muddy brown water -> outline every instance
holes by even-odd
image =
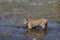
[[[27,27],[20,28],[16,28],[9,26],[0,26],[0,40],[60,40],[60,28],[58,24],[54,22],[48,22],[48,27],[50,27],[46,29],[48,30],[41,29],[41,27],[37,27],[32,29],[28,29]]]

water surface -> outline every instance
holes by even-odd
[[[16,28],[9,26],[0,26],[0,40],[59,40],[60,38],[60,30],[59,32],[60,29],[58,24],[54,22],[49,22],[48,25],[49,29],[48,27],[47,30],[44,30],[40,28],[42,27],[37,27],[32,29],[28,29],[27,27],[20,28]]]

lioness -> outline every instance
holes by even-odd
[[[47,20],[42,18],[43,19],[38,19],[34,20],[24,19],[24,24],[27,24],[29,29],[30,28],[37,26],[37,25],[42,26],[43,29],[46,28],[47,24]]]

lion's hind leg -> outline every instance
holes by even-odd
[[[47,27],[47,23],[42,23],[41,25],[43,30],[44,29]]]

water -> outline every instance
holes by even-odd
[[[42,12],[46,10],[47,11],[48,10],[49,11],[47,14],[50,12],[52,12],[52,14],[55,13],[56,10],[56,14],[59,11],[54,9],[54,7],[52,7],[50,8],[50,6],[49,6],[51,4],[52,5],[54,4],[55,5],[55,3],[59,2],[57,0],[43,0],[43,1],[41,1],[39,0],[36,2],[36,1],[32,1],[31,3],[28,0],[20,0],[20,1],[18,0],[20,4],[20,1],[23,1],[23,2],[29,2],[28,5],[27,4],[24,4],[24,6],[22,6],[21,7],[19,6],[19,8],[17,7],[16,9],[15,6],[11,6],[12,8],[11,11],[7,11],[6,12],[4,11],[5,10],[5,6],[3,5],[0,6],[0,11],[2,11],[0,12],[0,40],[60,40],[60,25],[55,22],[52,21],[48,22],[48,27],[46,31],[45,29],[41,29],[41,27],[38,26],[39,27],[33,28],[33,29],[29,29],[27,27],[22,27],[23,26],[23,20],[25,16],[25,14],[22,13],[31,13],[31,14],[34,13],[34,14],[37,13],[36,15],[38,16],[39,15],[40,18],[40,12],[41,14],[46,12]],[[17,24],[21,26],[20,28],[15,28],[15,26],[14,27],[13,26],[7,26],[11,24]],[[28,16],[27,18],[30,19],[29,17],[32,17],[31,19],[34,19],[37,18],[36,16],[33,15],[31,16],[31,15],[29,16],[29,14],[27,15],[26,16]],[[0,2],[3,2],[3,0],[0,0]],[[5,16],[9,18],[5,19]],[[10,7],[9,5],[6,9],[8,9],[8,7]],[[29,6],[28,5],[31,5],[32,7]],[[41,16],[44,16],[45,14],[42,15]],[[12,2],[11,0],[8,0]],[[46,17],[43,17],[43,18],[46,18]],[[21,5],[23,5],[22,3]],[[46,6],[48,4],[48,6]],[[27,5],[26,7],[25,5]],[[50,11],[51,9],[52,11]],[[43,6],[40,6],[43,5]],[[37,7],[34,7],[37,6]],[[42,7],[40,8],[40,7]],[[20,15],[20,14],[22,14]],[[20,19],[18,20],[18,19]],[[7,0],[6,1],[7,1]],[[5,4],[6,5],[6,4]],[[17,5],[17,4],[16,4]],[[3,6],[4,6],[4,7]],[[46,7],[45,6],[46,6]],[[31,11],[32,11],[32,12]],[[39,14],[38,13],[39,13]],[[37,15],[38,14],[38,15]],[[50,14],[49,14],[50,15]],[[59,15],[59,14],[58,15]],[[32,17],[33,16],[33,17]],[[22,25],[22,26],[21,25]]]
[[[19,28],[14,28],[10,26],[0,26],[0,40],[59,40],[60,38],[60,34],[59,33],[60,31],[57,30],[60,30],[60,29],[57,23],[53,22],[49,22],[48,25],[49,29],[48,27],[47,30],[44,30],[40,28],[40,30],[38,26],[38,29],[34,28],[36,29],[32,28],[34,29],[28,29],[27,27]]]

